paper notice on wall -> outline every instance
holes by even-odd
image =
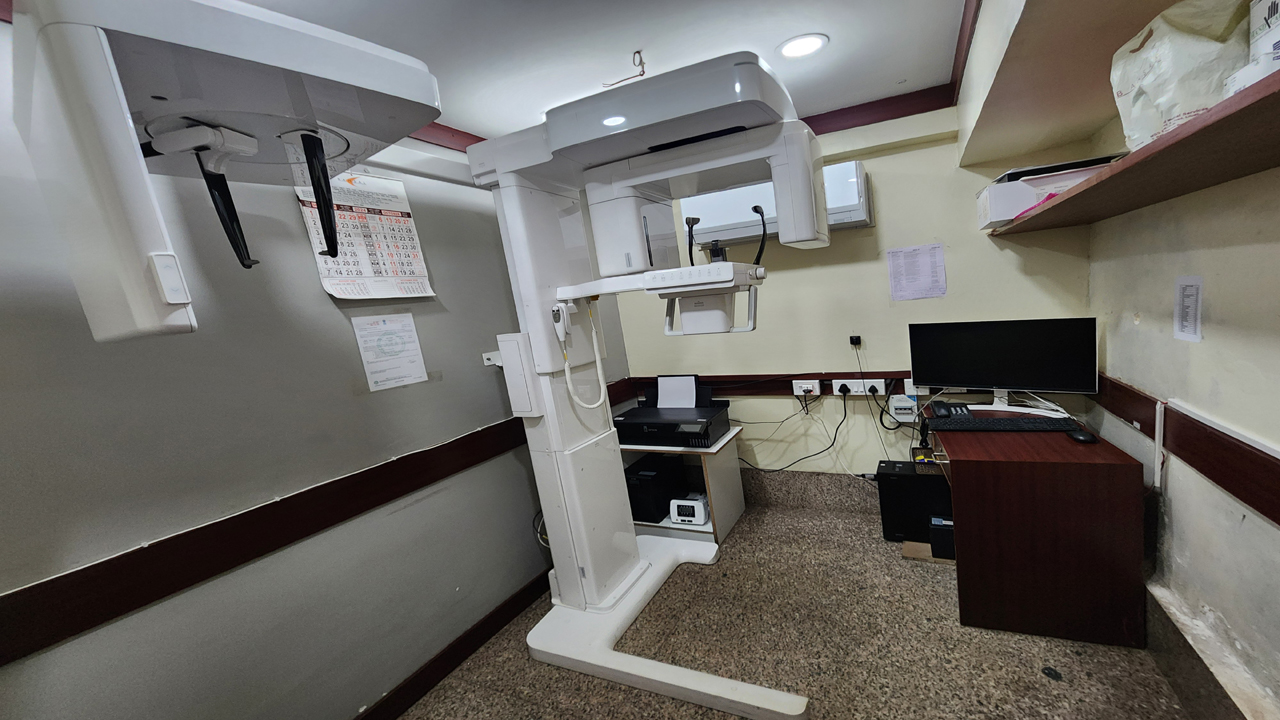
[[[940,242],[934,244],[892,249],[887,252],[892,301],[899,301],[941,297],[946,294],[947,286],[943,246]]]
[[[428,380],[412,314],[406,314],[354,317],[352,321],[370,390],[375,391]]]
[[[295,187],[316,259],[323,287],[334,297],[349,299],[434,296],[428,277],[419,237],[409,206],[404,184],[396,180],[344,172],[331,180],[338,238],[338,258],[317,254],[326,249],[313,189],[309,186]]]
[[[1174,338],[1187,341],[1198,342],[1202,341],[1201,326],[1202,296],[1203,280],[1201,276],[1182,276],[1177,278],[1177,286],[1174,325]]]

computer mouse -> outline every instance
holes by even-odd
[[[1082,429],[1077,429],[1066,433],[1069,437],[1079,443],[1097,443],[1098,439],[1097,436],[1086,430]]]

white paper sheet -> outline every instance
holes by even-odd
[[[375,391],[428,380],[412,314],[353,317],[352,321],[370,390]]]
[[[1179,276],[1177,280],[1176,302],[1174,320],[1174,338],[1192,342],[1200,342],[1202,338],[1201,329],[1201,317],[1203,280],[1201,276]]]
[[[657,408],[692,408],[696,406],[696,376],[658,376],[658,389]]]
[[[892,249],[887,252],[892,301],[899,301],[938,297],[945,296],[947,288],[943,246],[940,242],[934,244]]]
[[[318,254],[325,246],[313,190],[309,185],[295,188],[316,257],[322,285],[334,297],[348,299],[435,296],[429,280],[418,234],[412,217],[403,183],[396,180],[344,172],[331,180],[338,234],[338,259]]]

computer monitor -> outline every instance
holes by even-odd
[[[912,376],[914,385],[935,388],[963,388],[995,391],[999,406],[1009,391],[1093,394],[1097,392],[1098,360],[1096,318],[1051,319],[911,324],[909,328]]]

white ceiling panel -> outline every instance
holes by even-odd
[[[625,2],[617,0],[344,0],[250,0],[255,4],[374,42],[424,60],[439,82],[443,112],[441,123],[488,138],[539,124],[546,109],[601,91],[601,84],[633,75],[632,51],[641,49],[651,75],[735,51],[754,51],[773,67],[790,91],[801,117],[947,83],[950,78],[964,0],[654,0]],[[797,35],[818,32],[832,38],[824,50],[807,58],[786,59],[776,50],[782,42]]]

